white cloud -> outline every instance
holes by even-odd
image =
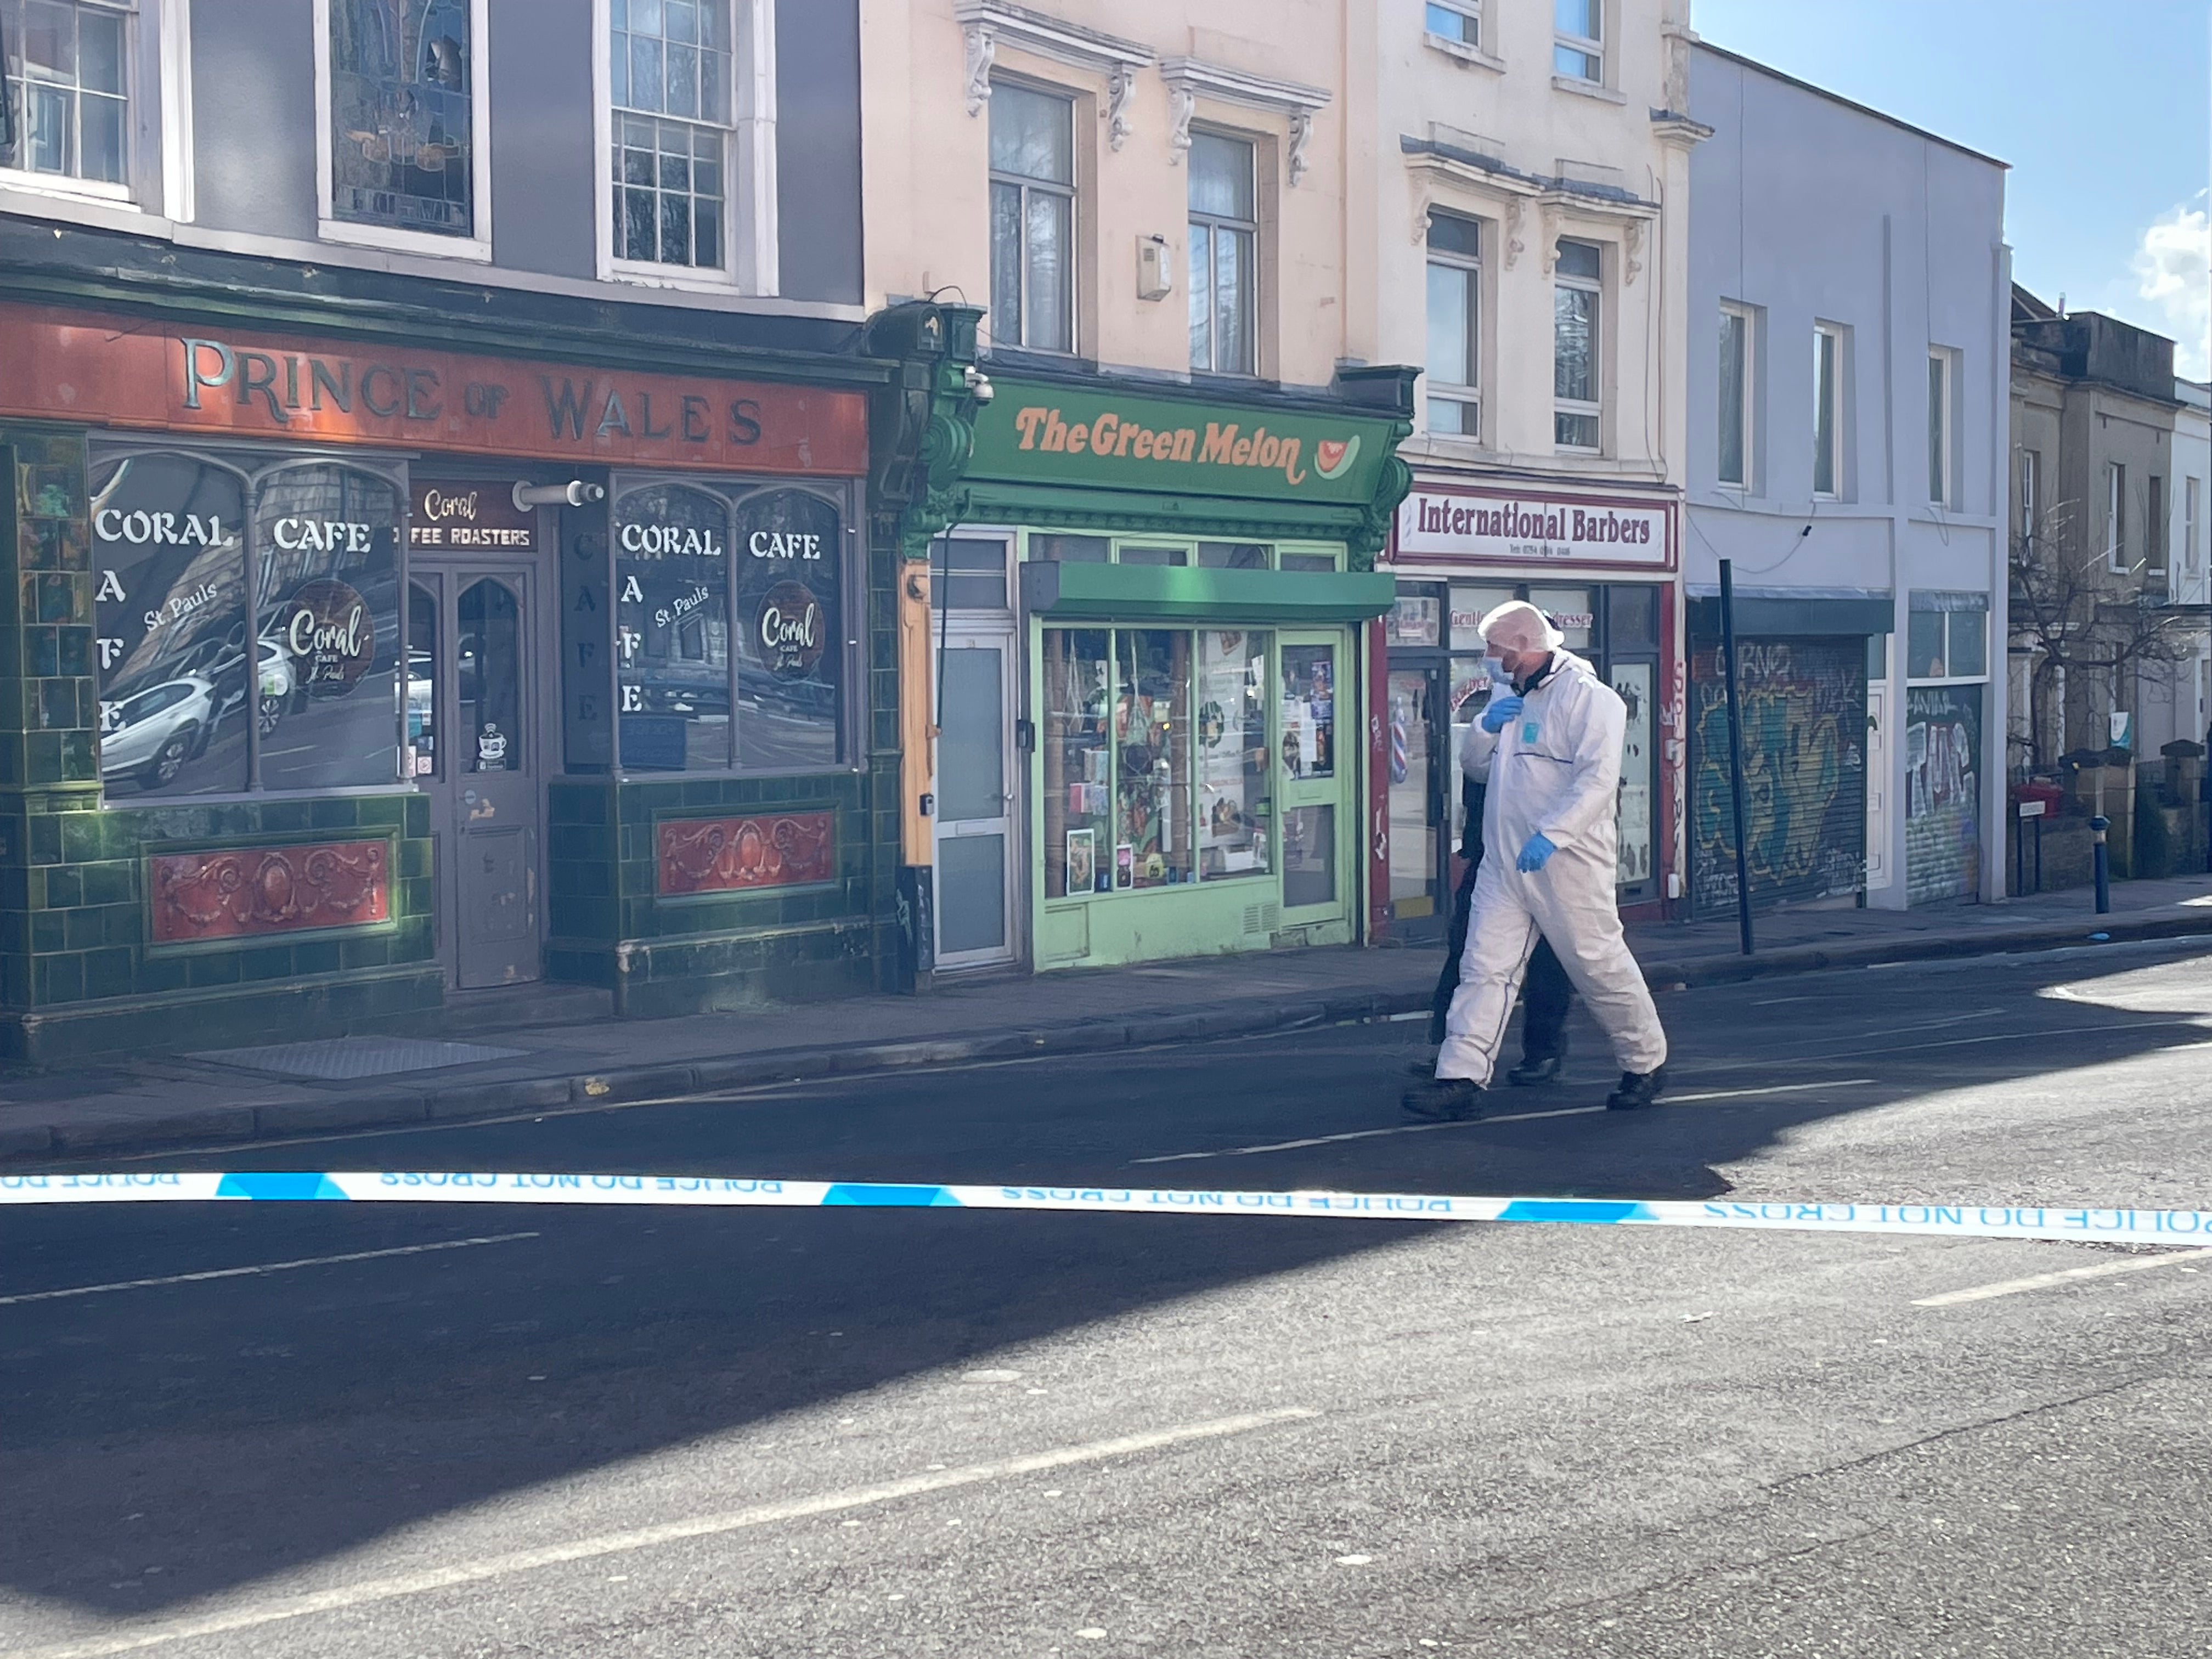
[[[2176,373],[2199,381],[2212,374],[2212,218],[2204,209],[2183,205],[2161,215],[2144,233],[2132,262],[2141,296],[2163,312],[2166,331],[2176,339]]]

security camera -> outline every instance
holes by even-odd
[[[969,365],[963,369],[963,382],[978,404],[989,404],[995,395],[994,388],[987,376],[975,366]]]
[[[544,506],[561,506],[578,507],[605,500],[606,492],[603,486],[578,480],[573,480],[562,484],[536,485],[519,482],[514,486],[512,495],[513,503],[518,511]]]

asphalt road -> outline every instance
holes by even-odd
[[[2212,1651],[2212,1258],[2020,1242],[1200,1216],[231,1205],[0,1211],[0,1659],[142,1652],[191,1659],[307,1656],[1305,1655],[2149,1656]],[[1613,1071],[1580,1020],[1570,1084],[1502,1102],[1519,1120],[1414,1129],[1395,1113],[1418,1026],[1389,1024],[852,1081],[444,1130],[349,1136],[125,1168],[535,1169],[1001,1182],[2197,1206],[2212,1203],[2212,960],[2159,945],[1806,977],[1662,997],[1677,1049],[1673,1104],[1635,1117],[1595,1111]],[[1926,1298],[2083,1267],[2118,1270],[1932,1307]]]

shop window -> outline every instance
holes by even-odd
[[[514,590],[495,578],[484,578],[471,584],[459,597],[457,606],[458,728],[462,736],[461,769],[471,773],[522,769],[524,735],[521,722],[521,697],[526,670],[521,659],[520,611]]]
[[[1073,563],[1103,563],[1110,561],[1112,542],[1105,537],[1068,534],[1032,534],[1029,542],[1030,557],[1036,560]]]
[[[1251,143],[1220,133],[1193,132],[1188,153],[1189,318],[1190,367],[1201,373],[1246,375],[1256,374],[1257,221],[1255,148]]]
[[[1335,807],[1323,805],[1294,808],[1284,814],[1283,902],[1286,909],[1332,903],[1335,898]]]
[[[750,770],[793,770],[833,766],[843,761],[842,692],[845,620],[841,517],[834,505],[805,490],[777,489],[747,496],[736,509],[737,614],[739,622],[738,750],[739,766]]]
[[[398,768],[393,714],[398,708],[398,552],[404,508],[397,486],[388,478],[332,463],[283,467],[261,482],[254,514],[255,578],[265,729],[259,741],[261,785],[269,789],[335,788],[392,782]],[[271,712],[281,686],[283,714]]]
[[[1198,544],[1198,563],[1200,568],[1265,570],[1272,567],[1273,550],[1267,544],[1202,542]]]
[[[324,74],[325,173],[322,182],[324,234],[346,239],[349,227],[428,238],[448,244],[466,242],[478,257],[489,257],[484,191],[488,180],[477,128],[483,93],[480,51],[483,0],[317,0],[316,15]]]
[[[441,775],[441,761],[438,668],[441,657],[439,609],[434,594],[416,584],[410,586],[407,635],[408,650],[406,705],[406,742],[412,763],[402,771],[416,777]]]
[[[996,344],[1064,353],[1074,350],[1075,197],[1073,99],[1000,82],[994,84],[989,106],[991,229],[991,337]]]
[[[1432,592],[1407,592],[1402,587],[1391,611],[1385,618],[1386,643],[1392,648],[1436,648],[1443,644],[1443,599]]]
[[[260,709],[257,690],[283,700],[289,671],[266,661],[262,672],[282,677],[264,688],[254,688],[247,664],[250,629],[244,543],[246,487],[240,473],[207,462],[164,453],[125,458],[95,470],[92,504],[103,782],[111,794],[173,795],[241,791],[248,785],[248,726]]]
[[[1109,736],[1112,697],[1109,630],[1048,629],[1042,635],[1045,895],[1056,898],[1110,890],[1114,872],[1109,807],[1113,757]]]
[[[730,510],[720,496],[681,485],[657,484],[630,490],[620,498],[615,515],[614,564],[616,642],[621,765],[629,771],[726,769],[732,763],[729,594]]]
[[[1313,573],[1334,573],[1341,567],[1338,556],[1331,554],[1285,551],[1279,556],[1279,568],[1285,572]]]
[[[1815,328],[1814,440],[1814,495],[1819,499],[1840,499],[1844,473],[1844,378],[1846,366],[1844,332],[1839,327],[1823,324]]]
[[[1191,635],[1182,630],[1115,630],[1115,887],[1138,890],[1188,881],[1193,878],[1190,718]]]
[[[1596,245],[1563,240],[1558,243],[1554,283],[1555,443],[1559,448],[1595,452],[1601,447],[1600,313],[1601,296],[1602,254]]]
[[[0,0],[0,52],[4,52],[4,84],[0,89],[0,167],[55,180],[122,187],[130,175],[130,37],[137,7],[123,0]]]
[[[1270,874],[1273,805],[1267,735],[1267,664],[1272,636],[1265,632],[1207,630],[1198,633],[1197,732],[1199,759],[1199,851],[1200,879],[1213,881]]]
[[[1567,649],[1586,654],[1591,650],[1595,636],[1595,612],[1592,590],[1586,588],[1530,587],[1528,600],[1547,616],[1564,636]]]
[[[256,477],[195,457],[149,452],[102,461],[94,473],[95,623],[101,690],[102,779],[112,790],[169,795],[389,785],[398,780],[399,492],[386,477],[335,464],[282,465]]]
[[[1122,544],[1118,550],[1118,562],[1125,565],[1152,567],[1186,567],[1190,562],[1189,550],[1181,547]]]
[[[1980,680],[1988,677],[1988,599],[1983,593],[1918,592],[1912,594],[1907,635],[1906,674],[1913,682]]]

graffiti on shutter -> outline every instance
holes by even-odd
[[[1906,873],[1908,903],[1978,895],[1981,875],[1980,763],[1984,696],[1979,686],[1909,689],[1906,743]]]
[[[1742,714],[1747,866],[1754,904],[1798,902],[1857,893],[1865,886],[1866,644],[1862,637],[1739,640],[1739,694]],[[1693,652],[1691,676],[1692,895],[1699,912],[1709,913],[1734,907],[1737,896],[1726,693],[1717,641],[1699,641]]]

